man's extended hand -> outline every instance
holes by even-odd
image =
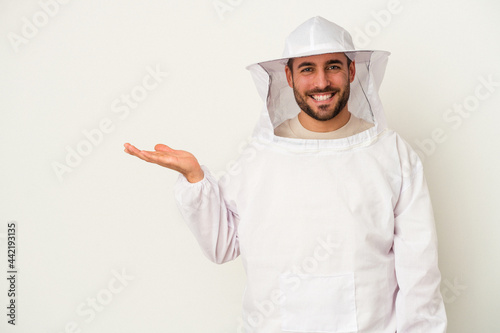
[[[145,151],[137,149],[136,147],[128,143],[125,143],[125,152],[131,155],[138,157],[142,160],[175,170],[183,174],[187,179],[191,183],[197,182],[203,179],[204,175],[203,171],[194,155],[186,151],[179,150],[175,150],[163,144],[158,144],[154,147],[155,151]]]

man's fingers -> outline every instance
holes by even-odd
[[[157,151],[171,152],[175,151],[174,150],[168,146],[164,144],[158,144],[153,148]]]
[[[148,162],[156,163],[158,161],[158,157],[153,154],[153,152],[145,151],[140,151],[138,157],[139,157],[144,160]]]
[[[165,145],[159,144],[155,146],[156,151],[145,151],[137,149],[136,147],[128,143],[124,144],[126,152],[143,160],[150,163],[154,163],[168,168],[178,169],[174,165],[178,164],[177,158],[168,153],[175,151],[169,147]]]
[[[134,146],[128,143],[126,143],[124,144],[125,150],[126,152],[130,154],[135,155],[139,153],[141,151]]]
[[[149,157],[144,154],[145,152],[138,149],[134,146],[128,143],[127,143],[123,146],[125,146],[125,152],[129,153],[129,154],[140,158],[146,161],[150,162]]]
[[[144,154],[144,152],[140,151],[137,153],[132,153],[131,155],[135,156],[145,161],[150,162],[151,162],[149,157]]]
[[[138,156],[149,162],[158,164],[166,166],[171,160],[169,157],[164,154],[160,153],[162,152],[151,151],[141,151],[140,154],[142,155]]]
[[[125,151],[132,155],[139,157],[139,158],[144,159],[144,152],[146,151],[142,151],[137,148],[134,146],[130,144],[125,144],[126,149]]]

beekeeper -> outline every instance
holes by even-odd
[[[218,264],[232,260],[240,255],[247,274],[247,282],[243,302],[243,322],[240,328],[247,332],[296,332],[437,333],[446,331],[446,315],[440,291],[436,233],[431,204],[420,159],[410,146],[396,133],[387,127],[378,93],[389,53],[381,51],[355,50],[349,33],[339,26],[320,17],[314,17],[301,25],[287,37],[283,58],[248,66],[265,105],[251,142],[238,161],[238,171],[216,180],[205,166],[200,166],[193,154],[158,144],[153,151],[142,151],[129,144],[124,144],[127,152],[140,158],[181,172],[175,187],[175,196],[184,218],[207,257]]]

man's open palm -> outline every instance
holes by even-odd
[[[167,168],[175,170],[183,174],[189,182],[193,183],[202,180],[204,176],[204,174],[197,160],[194,155],[186,151],[180,150],[175,150],[163,144],[158,144],[154,147],[155,151],[145,151],[137,149],[136,147],[128,143],[124,143],[125,149],[124,151],[131,155],[138,157],[147,162],[154,163]]]

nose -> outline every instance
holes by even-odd
[[[315,87],[322,89],[330,85],[329,77],[328,76],[325,70],[318,70],[316,73],[315,79],[314,82]]]

